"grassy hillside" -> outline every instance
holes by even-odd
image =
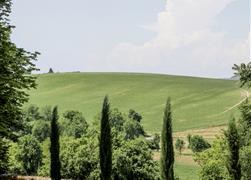
[[[57,73],[51,74],[38,75],[38,88],[29,92],[31,96],[29,104],[35,104],[39,106],[50,105],[58,105],[61,112],[68,110],[78,110],[82,112],[88,121],[92,120],[96,114],[100,112],[103,98],[107,93],[110,97],[111,103],[113,108],[118,107],[121,111],[126,112],[131,108],[141,113],[144,117],[143,122],[145,129],[152,132],[161,130],[163,109],[167,97],[170,96],[172,99],[174,114],[174,131],[181,131],[196,128],[204,128],[210,126],[218,125],[226,123],[230,115],[236,113],[236,108],[223,112],[233,106],[241,100],[241,91],[235,81],[188,77],[163,75],[126,73]]]

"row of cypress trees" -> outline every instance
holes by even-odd
[[[174,151],[173,147],[172,128],[172,119],[171,106],[171,102],[170,98],[168,98],[164,112],[163,125],[161,139],[161,164],[160,162],[161,168],[161,178],[164,180],[174,180],[174,172],[173,168],[174,160]],[[101,177],[100,175],[101,180],[111,180],[112,164],[112,145],[111,128],[109,122],[109,115],[110,109],[109,111],[110,106],[109,101],[107,95],[104,100],[103,105],[101,120],[100,139],[100,159]]]
[[[111,128],[109,119],[110,113],[110,105],[109,101],[108,96],[105,96],[102,109],[100,123],[100,137],[99,141],[100,147],[99,146],[100,168],[101,172],[100,177],[101,180],[111,180],[112,172],[112,143]],[[160,163],[161,175],[161,179],[166,180],[175,180],[173,167],[174,163],[174,153],[172,131],[172,118],[171,101],[168,97],[164,111],[163,124],[161,135],[161,159]],[[228,130],[224,132],[227,140],[230,154],[228,158],[228,162],[227,166],[231,177],[236,180],[239,180],[241,177],[241,168],[239,162],[239,150],[240,146],[239,141],[239,137],[234,119],[229,123]],[[60,166],[59,152],[60,148],[59,139],[58,114],[58,108],[54,107],[52,115],[51,128],[51,134],[50,138],[51,142],[50,150],[51,156],[51,167],[50,172],[52,180],[61,180],[60,170],[61,164]]]
[[[100,124],[100,146],[99,150],[100,164],[100,168],[101,172],[100,177],[101,180],[111,180],[112,172],[112,143],[111,128],[109,120],[110,110],[110,106],[108,96],[105,96],[102,109]],[[161,176],[163,180],[173,180],[174,178],[173,163],[174,165],[174,155],[172,135],[172,126],[171,107],[170,98],[168,98],[165,109],[164,113],[162,133],[161,140],[162,155],[161,156]],[[51,125],[51,134],[50,138],[51,142],[50,150],[51,156],[51,163],[50,174],[52,180],[61,180],[60,170],[61,166],[60,164],[59,153],[60,148],[59,139],[58,114],[58,108],[54,107],[53,109]]]

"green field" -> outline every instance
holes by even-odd
[[[29,104],[35,104],[39,106],[52,105],[58,105],[61,113],[67,110],[80,110],[89,122],[100,112],[103,98],[108,93],[113,108],[119,108],[120,111],[127,112],[131,108],[142,114],[144,118],[142,122],[146,130],[152,132],[160,131],[162,122],[163,109],[168,96],[172,97],[173,110],[174,118],[173,122],[175,131],[180,131],[197,128],[205,128],[211,126],[220,125],[226,123],[231,114],[236,114],[236,108],[224,113],[222,113],[242,100],[241,91],[236,81],[211,79],[190,77],[150,74],[128,73],[57,73],[53,74],[48,74],[38,75],[38,88],[29,92],[31,96]]]
[[[199,180],[198,169],[199,171],[199,166],[187,165],[179,164],[175,164],[174,168],[175,170],[175,174],[177,174],[180,179],[183,180]]]

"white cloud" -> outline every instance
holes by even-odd
[[[220,77],[225,77],[231,74],[231,68],[234,63],[239,63],[245,61],[249,56],[250,48],[248,38],[244,39],[235,39],[225,35],[228,32],[219,32],[212,30],[218,14],[228,5],[235,0],[168,0],[165,11],[159,13],[157,22],[144,28],[156,32],[156,37],[141,45],[136,45],[129,43],[119,43],[113,50],[102,57],[104,64],[101,69],[105,68],[108,71],[116,71],[155,72],[171,74],[177,74],[201,76]],[[92,58],[93,66],[99,59],[99,57]]]

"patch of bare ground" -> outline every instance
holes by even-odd
[[[225,125],[221,125],[223,126],[218,126],[200,129],[186,130],[187,131],[177,132],[173,133],[174,143],[175,144],[176,139],[179,138],[184,140],[186,144],[185,148],[180,156],[179,152],[175,151],[175,162],[179,164],[195,166],[199,166],[198,165],[193,159],[193,154],[191,150],[187,148],[188,144],[187,140],[187,136],[188,134],[193,135],[200,135],[202,136],[211,142],[215,139],[216,135],[217,136],[223,135],[223,130],[227,129]],[[155,161],[159,161],[160,160],[161,152],[162,151],[153,151],[153,158]]]
[[[0,176],[0,179],[3,180],[51,180],[51,178],[47,177],[32,176]]]
[[[186,154],[184,150],[183,153],[181,155],[177,152],[174,154],[176,154],[175,157],[175,161],[176,163],[190,166],[198,166],[198,165],[193,159],[193,158],[192,154]],[[153,154],[153,158],[155,161],[159,161],[161,156],[161,152],[159,151],[154,151]]]
[[[186,140],[188,134],[195,135],[200,135],[207,139],[214,139],[216,135],[221,135],[223,134],[223,130],[227,129],[226,128],[226,126],[224,125],[220,126],[210,127],[209,128],[197,129],[188,130],[180,132],[175,132],[173,135],[174,139],[179,138],[184,139],[182,140]]]

